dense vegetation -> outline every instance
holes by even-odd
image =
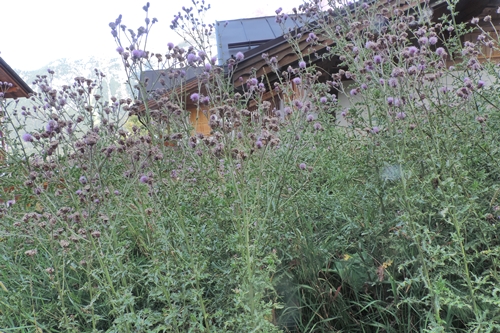
[[[192,48],[169,45],[167,54],[154,54],[142,50],[154,18],[130,36],[119,18],[110,25],[136,97],[105,102],[99,93],[101,73],[56,88],[51,85],[52,72],[38,78],[31,108],[19,108],[0,97],[8,146],[1,169],[0,240],[0,327],[3,332],[496,332],[500,330],[499,238],[500,182],[499,176],[500,84],[498,67],[482,52],[497,48],[496,34],[483,33],[477,42],[463,42],[462,35],[482,28],[475,19],[471,24],[456,24],[452,1],[449,14],[434,22],[425,2],[406,13],[391,3],[353,3],[323,11],[312,1],[297,10],[315,24],[289,34],[288,41],[296,46],[303,33],[313,49],[320,40],[336,40],[321,57],[341,60],[341,71],[326,79],[313,64],[315,55],[297,54],[296,67],[280,68],[278,59],[267,57],[279,80],[269,88],[266,76],[248,79],[244,93],[234,93],[230,74],[244,58],[238,54],[225,74],[204,48],[211,30],[198,24],[190,13],[206,10],[203,4],[178,16],[171,26],[191,32]],[[144,102],[145,86],[136,76],[143,68],[172,68],[165,80],[182,80],[182,66],[204,66],[197,93],[188,96],[208,115],[213,135],[193,135],[182,90],[157,91],[149,96],[155,103]],[[261,97],[267,90],[276,89],[285,107],[274,111]],[[22,124],[28,117],[43,124],[37,132],[26,133]],[[123,126],[129,116],[137,120],[129,132]],[[351,99],[348,108],[338,103],[336,95]],[[294,96],[292,86],[300,86],[306,93]],[[291,19],[278,10],[277,20]]]

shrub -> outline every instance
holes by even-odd
[[[154,18],[125,41],[126,29],[120,18],[110,24],[134,97],[105,101],[99,90],[99,70],[94,78],[76,78],[72,84],[59,88],[51,87],[52,73],[36,80],[37,92],[31,99],[33,105],[23,111],[1,99],[9,134],[2,179],[4,203],[1,212],[0,327],[23,331],[190,332],[329,332],[498,331],[498,271],[498,135],[498,68],[481,55],[483,44],[497,47],[488,35],[476,43],[461,43],[461,37],[476,28],[455,22],[454,8],[437,23],[431,20],[429,5],[417,3],[404,12],[396,5],[352,3],[322,11],[316,1],[299,7],[297,20],[308,18],[314,25],[304,22],[303,28],[285,34],[292,48],[298,52],[294,67],[280,68],[280,59],[263,54],[273,74],[250,77],[240,92],[234,92],[232,75],[244,59],[240,54],[229,65],[229,75],[217,65],[204,45],[212,30],[201,28],[188,7],[171,24],[195,32],[193,45],[186,50],[170,44],[166,57],[143,49]],[[195,91],[176,88],[148,92],[138,74],[146,68],[163,69],[181,87],[186,66],[204,66]],[[212,135],[194,134],[186,107],[190,99],[209,119]],[[274,88],[284,107],[275,111],[263,93]],[[30,116],[42,124],[37,132],[25,133],[22,124]],[[329,78],[317,62],[338,64],[338,68]],[[138,117],[130,132],[123,129],[129,116]],[[285,13],[277,10],[277,21],[288,19]]]

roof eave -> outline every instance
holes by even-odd
[[[10,82],[21,88],[21,97],[29,97],[30,94],[33,94],[33,91],[16,72],[0,57],[0,68],[4,68],[3,69],[9,77],[9,78],[13,80],[15,82]]]

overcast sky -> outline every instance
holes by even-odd
[[[21,70],[32,70],[40,68],[52,61],[61,58],[79,59],[93,56],[106,57],[116,57],[116,46],[108,24],[122,14],[122,23],[135,30],[144,24],[145,12],[141,9],[147,2],[140,0],[23,0],[11,1],[1,0],[0,21],[1,25],[0,42],[0,55],[11,67]],[[303,0],[240,0],[236,1],[222,0],[206,0],[212,7],[207,13],[206,23],[236,19],[272,15],[278,7],[282,7],[286,12],[290,12],[293,7],[301,4]],[[181,10],[182,6],[191,7],[191,0],[150,0],[149,18],[157,17],[158,21],[151,33],[150,50],[156,52],[166,52],[168,42],[180,42],[179,38],[169,27],[174,15]]]

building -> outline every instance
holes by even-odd
[[[290,66],[296,69],[300,61],[305,61],[308,66],[314,66],[323,73],[320,79],[324,81],[345,68],[340,67],[341,55],[330,57],[327,61],[321,57],[334,42],[320,33],[313,35],[317,42],[311,47],[309,31],[301,29],[305,17],[298,15],[290,15],[284,23],[286,34],[278,33],[283,28],[276,23],[276,17],[268,17],[229,21],[228,25],[219,23],[216,30],[219,65],[224,66],[226,72],[230,73],[236,93],[244,90],[247,80],[253,77],[266,77],[265,92],[262,96],[262,100],[270,103],[270,110],[282,108],[283,98],[273,89],[273,85],[278,79],[271,66],[270,59],[277,59],[280,71],[286,70]],[[481,30],[494,34],[492,24],[496,26],[500,25],[500,14],[496,13],[500,5],[500,0],[459,0],[455,7],[458,14],[455,18],[456,22],[470,24],[471,18],[478,18]],[[196,132],[206,134],[211,132],[208,120],[198,104],[191,101],[188,97],[193,93],[204,93],[204,85],[195,73],[187,80],[181,89],[185,98],[184,105],[190,114],[190,120],[194,127]],[[398,9],[405,12],[413,12],[415,16],[420,15],[428,15],[431,21],[438,22],[440,17],[450,12],[446,1],[431,0],[428,6],[429,11],[425,13],[417,12],[418,5],[429,1],[423,0],[415,0],[411,2],[400,1]],[[500,59],[500,52],[498,48],[488,48],[484,46],[482,55],[478,56],[479,61]],[[340,105],[347,107],[352,103],[352,97],[332,89],[331,93],[336,95]],[[227,62],[232,60],[237,52],[244,52],[244,59],[238,62],[234,70],[227,71]],[[481,32],[475,31],[464,36],[462,43],[466,41],[476,41]],[[300,87],[293,86],[293,95],[286,98],[294,99],[304,94]],[[358,10],[362,2],[355,2],[344,10],[351,11]],[[345,86],[349,86],[353,82],[346,76],[342,77]],[[486,16],[491,17],[491,23],[483,21]],[[159,74],[149,73],[153,81]],[[294,38],[295,46],[289,43],[289,38]],[[448,59],[446,65],[450,67],[454,63]],[[251,101],[247,107],[251,110],[254,106]],[[341,124],[343,120],[334,115]],[[302,59],[297,58],[300,50]],[[385,2],[379,2],[381,6],[385,6]],[[148,89],[155,89],[152,85]],[[390,2],[391,6],[396,2]],[[382,26],[385,22],[379,22]]]
[[[4,94],[3,98],[7,99],[14,98],[27,98],[33,91],[5,61],[5,60],[0,57],[0,82],[11,84],[12,85],[8,87],[4,87],[0,88],[0,92]]]
[[[3,117],[3,104],[1,103],[3,99],[28,98],[27,97],[34,92],[5,61],[5,60],[0,57],[0,121],[0,126]],[[1,126],[0,127],[0,160],[3,160],[4,156],[5,146],[5,142],[3,138],[3,134]]]

